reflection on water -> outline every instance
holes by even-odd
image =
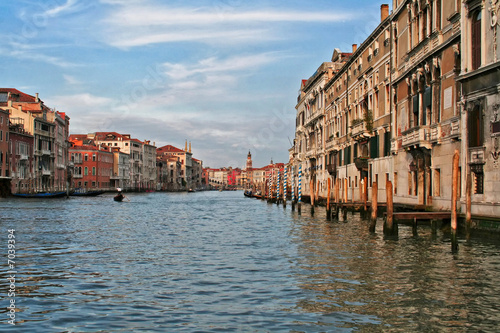
[[[291,210],[244,197],[241,192],[199,192],[191,194],[129,194],[131,202],[115,203],[110,194],[94,198],[76,198],[46,201],[9,199],[0,201],[1,225],[5,249],[7,228],[16,228],[17,263],[16,327],[7,326],[6,298],[2,297],[0,326],[4,331],[51,332],[132,332],[222,332],[349,332],[470,331],[495,332],[500,322],[500,288],[497,282],[500,278],[499,244],[479,241],[461,242],[459,252],[453,256],[448,237],[440,232],[436,236],[425,226],[419,228],[418,235],[413,235],[411,227],[400,226],[399,237],[385,238],[379,228],[376,233],[369,233],[367,222],[349,214],[346,222],[327,222],[321,209],[311,218],[305,208],[301,217]],[[3,264],[0,268],[0,290],[3,296],[8,291],[7,266]]]

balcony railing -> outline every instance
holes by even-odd
[[[51,176],[52,174],[51,170],[47,169],[43,169],[41,170],[42,176]]]
[[[371,134],[368,130],[366,126],[366,122],[365,121],[361,121],[357,123],[352,125],[351,133],[351,137],[355,140],[359,140],[367,138],[371,136]]]
[[[418,147],[422,147],[430,149],[431,145],[430,138],[431,140],[431,129],[427,126],[418,126],[420,127],[415,127],[403,132],[402,135],[402,148]]]
[[[455,117],[439,124],[434,124],[430,126],[430,141],[433,143],[441,143],[441,140],[445,138],[456,138],[460,137],[460,117]]]

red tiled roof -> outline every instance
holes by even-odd
[[[35,97],[22,92],[14,88],[0,88],[0,93],[7,93],[19,95],[19,101],[17,102],[30,103],[34,103],[36,102],[36,98]],[[11,99],[12,101],[12,97],[11,95]]]
[[[134,138],[129,140],[137,143],[143,144],[143,142],[137,139]]]
[[[157,148],[157,152],[161,153],[166,152],[185,152],[185,151],[171,145],[167,145],[159,148]]]
[[[107,140],[114,140],[121,137],[122,139],[125,138],[128,140],[130,137],[130,135],[128,134],[123,135],[119,133],[115,132],[96,132],[95,135],[95,139],[100,141]],[[115,137],[114,139],[108,139],[108,135],[111,135]]]
[[[87,135],[83,134],[72,134],[68,137],[68,141],[84,141],[82,140],[87,139]]]

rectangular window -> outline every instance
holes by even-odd
[[[480,106],[475,106],[472,111],[469,112],[468,117],[468,121],[469,143],[469,147],[479,147],[483,145],[483,135],[482,114]]]
[[[413,122],[412,127],[419,126],[418,119],[419,121],[419,96],[418,94],[414,96],[413,97],[412,109],[413,115]]]
[[[84,175],[88,175],[88,167],[84,167]]]
[[[94,153],[92,157],[92,161],[96,161],[96,154]]]
[[[482,173],[473,173],[474,177],[474,193],[477,194],[483,194],[484,189],[484,174]]]
[[[92,175],[96,175],[96,168],[94,167],[92,167]]]
[[[389,132],[385,132],[384,135],[384,156],[390,156],[391,152],[391,143],[390,139],[391,137],[391,133]]]
[[[426,119],[428,114],[431,115],[432,111],[432,91],[430,86],[425,89],[423,99],[423,107],[426,113],[426,116],[422,118],[424,123],[421,125],[426,125]]]
[[[500,121],[496,121],[498,122],[492,122],[491,125],[491,134],[495,134],[500,133]]]
[[[380,136],[376,135],[371,138],[370,139],[370,158],[378,158],[379,156],[379,137]]]
[[[86,161],[88,161],[88,154],[85,154],[84,159]]]

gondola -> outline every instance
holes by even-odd
[[[74,196],[97,196],[104,193],[106,191],[100,190],[83,190],[80,189],[76,190],[72,193],[69,195]]]
[[[116,195],[115,195],[113,199],[115,200],[113,201],[122,202],[124,198],[124,195],[120,193]]]
[[[63,197],[67,195],[66,191],[62,191],[58,192],[49,192],[29,193],[13,193],[13,196],[23,198],[59,198]]]

